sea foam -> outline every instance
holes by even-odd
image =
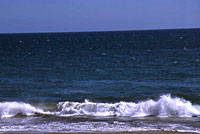
[[[9,117],[13,117],[19,115],[28,116],[33,115],[37,113],[42,113],[40,114],[44,113],[44,111],[38,108],[34,108],[36,107],[29,105],[31,104],[27,104],[22,102],[1,102],[0,105],[0,117],[2,118]]]
[[[8,117],[13,117],[19,115],[27,116],[39,114],[49,114],[57,116],[77,116],[81,115],[90,116],[114,116],[141,117],[151,116],[158,117],[187,117],[200,116],[200,106],[198,105],[192,105],[192,103],[191,102],[181,98],[174,98],[170,96],[172,95],[162,95],[164,96],[160,96],[159,100],[155,101],[156,100],[150,100],[142,101],[137,103],[131,102],[106,103],[99,103],[91,102],[87,100],[84,101],[86,102],[71,102],[67,101],[63,102],[59,102],[57,105],[57,110],[52,112],[46,111],[45,112],[42,108],[38,108],[29,104],[21,102],[1,102],[0,105],[0,116],[1,118]]]
[[[165,117],[186,117],[199,116],[200,114],[200,106],[196,105],[192,105],[191,102],[185,100],[180,98],[172,98],[171,95],[162,95],[159,100],[155,101],[156,100],[150,100],[138,102],[139,103],[129,102],[109,103],[99,103],[89,102],[88,100],[84,100],[86,101],[82,103],[76,102],[67,102],[69,101],[63,102],[58,103],[58,107],[61,111],[58,115],[65,116],[79,115],[96,116],[119,116],[140,117],[150,116]]]

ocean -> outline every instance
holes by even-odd
[[[200,29],[182,29],[178,30],[160,30],[138,31],[95,32],[65,33],[44,33],[22,34],[0,34],[0,132],[35,132],[74,133],[129,132],[152,131],[170,131],[200,133]]]

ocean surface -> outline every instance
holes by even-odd
[[[185,29],[181,30],[130,31],[112,32],[59,33],[23,34],[0,34],[0,132],[12,131],[39,132],[126,132],[139,131],[160,130],[169,131],[174,130],[179,131],[196,132],[200,133],[200,29]]]

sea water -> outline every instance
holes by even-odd
[[[59,33],[27,34],[0,34],[0,40],[0,131],[51,132],[124,132],[156,130],[200,132],[200,29],[186,29],[184,30],[171,30],[137,31],[105,32]]]

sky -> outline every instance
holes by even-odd
[[[200,0],[0,0],[0,33],[21,33],[44,32],[68,32],[91,31],[102,31],[135,30],[162,29],[196,28],[200,28]]]

